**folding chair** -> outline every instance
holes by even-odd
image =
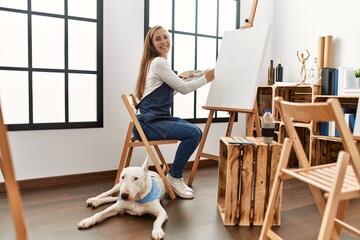
[[[360,237],[360,231],[344,221],[345,215],[348,210],[348,205],[350,200],[356,198],[360,198],[360,157],[351,133],[345,122],[344,117],[339,101],[336,99],[330,99],[326,102],[318,103],[301,103],[287,102],[278,97],[276,100],[288,135],[284,142],[276,175],[270,197],[261,233],[260,239],[281,239],[271,228],[276,205],[282,190],[283,181],[293,178],[307,183],[309,186],[322,218],[321,224],[317,240],[338,239],[342,228],[359,237]],[[339,132],[345,150],[340,152],[336,163],[327,164],[315,166],[310,166],[309,162],[294,126],[293,120],[311,120],[313,123],[334,121]],[[288,160],[292,146],[300,164],[299,168],[291,169],[287,168]]]
[[[157,171],[162,178],[164,182],[166,188],[171,199],[175,199],[176,197],[170,185],[165,176],[169,172],[169,168],[160,150],[159,145],[172,144],[178,143],[178,140],[159,140],[149,141],[146,136],[139,122],[136,117],[137,109],[136,110],[137,103],[136,99],[133,94],[127,95],[123,94],[121,97],[129,114],[131,118],[128,128],[121,157],[116,177],[115,183],[116,185],[119,181],[120,174],[124,167],[129,167],[134,147],[145,147],[149,156],[152,160]],[[141,138],[141,141],[136,140],[132,133],[134,126],[137,130]],[[158,158],[156,156],[153,149],[156,151]]]
[[[0,168],[4,178],[8,199],[9,204],[13,218],[13,221],[15,228],[16,235],[18,240],[27,240],[27,234],[24,217],[22,203],[18,183],[15,178],[15,174],[13,168],[11,156],[8,142],[7,133],[7,129],[4,123],[2,113],[0,107]]]

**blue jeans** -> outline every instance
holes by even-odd
[[[175,139],[181,141],[177,149],[174,160],[169,172],[172,177],[177,178],[181,178],[184,170],[185,166],[189,159],[196,149],[200,141],[202,136],[202,132],[200,128],[193,124],[183,121],[177,121],[170,130],[166,138],[155,132],[147,126],[145,124],[141,123],[142,128],[149,141],[150,140],[154,140]],[[140,139],[139,135],[134,127],[134,136],[138,139]]]

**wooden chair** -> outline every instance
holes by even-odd
[[[8,199],[9,204],[13,218],[13,221],[15,228],[16,235],[18,240],[27,240],[27,234],[24,217],[22,203],[18,183],[15,178],[11,156],[8,142],[7,133],[7,129],[4,123],[2,113],[0,107],[0,168],[4,178]]]
[[[356,198],[360,198],[360,157],[351,133],[345,122],[344,117],[339,101],[336,99],[330,99],[326,102],[318,103],[294,103],[283,101],[282,97],[276,99],[288,136],[284,142],[276,175],[270,197],[261,233],[260,239],[282,239],[271,229],[276,203],[279,199],[282,189],[283,181],[291,178],[295,178],[308,184],[309,186],[322,218],[320,229],[318,236],[318,240],[334,239],[339,239],[341,228],[346,230],[360,238],[360,231],[344,221],[345,215],[348,210],[348,205],[350,200]],[[314,122],[323,122],[334,121],[340,134],[344,150],[339,153],[337,162],[335,163],[314,166],[310,166],[309,162],[298,136],[292,120],[310,120]],[[299,161],[300,167],[295,169],[287,169],[288,160],[292,146]],[[302,227],[300,222],[297,227]]]
[[[169,172],[169,168],[160,150],[159,145],[172,144],[178,143],[178,140],[161,140],[149,141],[146,136],[142,129],[140,124],[136,117],[137,109],[136,110],[137,103],[136,99],[133,94],[127,95],[123,94],[121,97],[130,116],[131,120],[129,124],[119,165],[116,177],[115,183],[116,185],[119,181],[120,174],[124,167],[126,167],[130,165],[133,149],[136,147],[145,147],[149,156],[152,160],[155,167],[157,171],[162,178],[164,182],[166,188],[171,199],[175,199],[176,197],[170,185],[165,176]],[[132,133],[134,126],[137,130],[142,140],[140,141],[136,140]],[[157,156],[155,154],[153,149],[155,149]]]

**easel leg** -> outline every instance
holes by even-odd
[[[236,112],[229,112],[230,116],[228,122],[228,124],[225,136],[228,137],[232,136],[231,135],[232,130],[234,121],[235,121]]]
[[[204,129],[200,143],[198,149],[193,165],[189,178],[188,183],[189,186],[191,186],[193,182],[197,169],[199,164],[200,158],[202,154],[205,143],[210,127],[211,123],[214,116],[214,110],[210,110],[208,118]]]

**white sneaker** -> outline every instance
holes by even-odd
[[[185,184],[183,178],[175,178],[173,177],[169,174],[167,174],[166,177],[168,181],[176,195],[177,195],[182,198],[189,199],[195,198],[194,197],[194,193],[188,190],[189,189],[193,190]]]
[[[182,179],[182,183],[184,184],[184,188],[188,191],[192,193],[194,193],[194,190],[190,187],[184,182],[184,178],[180,178]]]

